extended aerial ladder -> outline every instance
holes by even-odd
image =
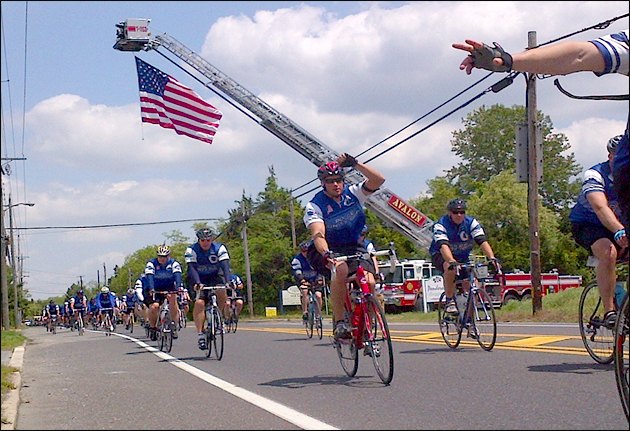
[[[294,122],[240,85],[173,37],[167,34],[158,35],[152,38],[149,29],[150,19],[128,19],[117,24],[117,39],[113,49],[134,52],[156,50],[161,47],[165,49],[193,68],[209,80],[207,87],[211,85],[252,113],[257,119],[257,123],[286,143],[317,166],[337,159],[339,154],[327,146]],[[432,238],[431,228],[433,223],[428,217],[396,195],[386,187],[382,187],[366,201],[366,206],[388,225],[398,231],[420,247],[428,249]],[[362,173],[352,168],[347,168],[346,177],[351,183],[357,183],[365,179]]]

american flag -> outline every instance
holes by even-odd
[[[214,136],[219,126],[219,122],[222,117],[222,113],[214,107],[200,98],[195,91],[182,84],[172,77],[157,69],[135,56],[137,66],[142,122],[157,124],[165,128],[172,129],[178,134],[185,135],[211,144]]]

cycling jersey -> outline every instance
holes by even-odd
[[[114,294],[110,292],[106,293],[102,293],[98,295],[95,300],[95,305],[97,310],[104,308],[115,308],[117,305],[116,298]]]
[[[459,262],[467,262],[469,259],[469,255],[476,243],[478,246],[487,240],[483,228],[476,218],[466,215],[463,222],[459,225],[455,224],[451,219],[449,215],[445,215],[436,222],[433,227],[433,239],[429,251],[432,256],[439,254],[441,245],[447,243],[450,247],[454,258]]]
[[[613,179],[610,164],[607,160],[592,167],[585,172],[581,191],[578,197],[577,202],[570,212],[569,219],[571,222],[582,223],[588,223],[603,226],[596,214],[587,198],[588,194],[594,192],[601,192],[605,194],[608,200],[608,204],[619,218],[620,214],[617,203],[617,195],[613,185]]]
[[[229,261],[230,258],[226,247],[222,244],[213,242],[208,250],[204,251],[198,242],[188,247],[185,252],[185,261],[188,267],[188,279],[191,284],[203,284],[209,286],[216,285],[218,280],[222,280],[223,284],[227,283],[232,277]]]
[[[306,257],[299,253],[292,259],[291,264],[295,279],[297,283],[301,283],[301,280],[304,279],[310,283],[316,281],[319,274],[310,264]]]
[[[73,296],[70,300],[70,303],[75,310],[82,310],[87,307],[87,303],[88,301],[86,296],[84,295],[78,296],[80,295],[75,295],[77,296]]]
[[[361,189],[363,183],[345,186],[341,196],[341,200],[337,202],[326,194],[323,190],[319,192],[307,203],[304,218],[304,222],[307,228],[314,222],[324,222],[326,229],[326,239],[331,250],[340,252],[345,248],[357,245],[358,240],[365,225],[366,217],[363,207],[368,197]]]
[[[54,305],[47,304],[45,308],[45,311],[47,315],[51,316],[56,315],[57,317],[60,313],[60,309],[58,305],[56,304],[52,304]]]
[[[133,309],[138,301],[138,299],[135,293],[133,294],[127,294],[123,295],[122,300],[122,302],[127,308],[129,310]]]
[[[149,290],[162,291],[176,291],[182,284],[182,272],[181,265],[175,260],[170,257],[164,266],[160,264],[157,258],[153,258],[147,262],[145,269],[145,274]]]

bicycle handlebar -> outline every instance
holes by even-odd
[[[201,290],[209,290],[222,289],[226,289],[227,287],[226,285],[208,286],[206,286],[202,284],[199,285]]]

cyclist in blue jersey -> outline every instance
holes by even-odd
[[[47,324],[49,321],[51,326],[53,324],[59,319],[60,313],[60,309],[59,305],[55,304],[54,300],[51,299],[45,307],[43,312],[43,316]],[[49,325],[47,325],[47,330],[49,329]]]
[[[350,338],[349,323],[345,321],[344,310],[346,287],[348,276],[356,272],[359,262],[355,261],[334,263],[331,253],[352,254],[367,251],[357,243],[366,220],[365,211],[363,206],[370,195],[379,189],[386,179],[376,170],[358,161],[345,152],[334,161],[326,163],[318,169],[317,175],[323,189],[319,192],[307,203],[304,218],[304,223],[311,233],[313,242],[307,253],[309,261],[314,269],[330,278],[329,274],[331,265],[336,265],[336,277],[331,282],[331,301],[333,310],[334,332],[335,338]],[[353,167],[367,178],[363,182],[345,186],[343,168]],[[375,285],[373,261],[370,259],[360,261],[361,266],[366,269],[368,282],[373,291]]]
[[[229,316],[229,310],[231,306],[232,296],[234,295],[234,300],[236,305],[235,309],[235,313],[237,317],[238,317],[243,308],[244,304],[243,289],[244,285],[241,277],[237,274],[232,274],[226,293],[226,299],[224,313],[225,317]]]
[[[159,308],[166,296],[169,303],[169,312],[171,320],[171,330],[173,338],[178,338],[177,323],[179,320],[179,308],[177,302],[177,294],[179,289],[183,286],[182,281],[182,269],[180,263],[174,259],[170,257],[171,251],[170,247],[166,245],[162,245],[157,248],[157,257],[148,261],[145,267],[145,274],[149,295],[148,294],[150,304],[148,314],[149,318],[150,332],[150,337],[153,342],[157,339],[157,323],[159,316]],[[166,294],[156,292],[170,292]]]
[[[101,323],[104,321],[103,316],[103,312],[108,313],[111,319],[112,325],[110,330],[114,331],[115,319],[115,312],[114,312],[117,307],[117,302],[116,297],[110,290],[106,285],[101,288],[101,293],[96,296],[95,301],[95,306]],[[109,310],[102,310],[107,309]]]
[[[80,289],[75,296],[71,297],[69,301],[70,311],[70,316],[74,315],[76,311],[80,313],[85,322],[85,316],[87,311],[88,299],[84,294],[84,290]]]
[[[129,331],[130,321],[130,316],[133,312],[135,316],[136,307],[139,302],[136,292],[134,288],[129,288],[126,294],[123,295],[121,299],[121,308],[123,324],[125,325],[125,329]]]
[[[467,263],[471,252],[477,244],[483,252],[499,272],[501,266],[495,256],[492,248],[487,240],[484,229],[477,219],[466,214],[467,204],[462,199],[456,198],[449,201],[446,208],[447,214],[441,217],[433,226],[433,239],[429,249],[432,261],[437,270],[443,272],[446,305],[445,312],[451,314],[457,314],[457,309],[454,298],[456,286],[455,287],[456,269],[453,263]]]
[[[64,326],[69,327],[70,317],[71,311],[69,303],[69,301],[65,301],[63,305],[61,307],[61,316],[62,322]]]
[[[91,298],[88,302],[87,310],[87,314],[88,318],[87,317],[86,323],[89,322],[93,322],[95,325],[98,321],[98,309],[96,305],[96,300],[95,298]]]
[[[471,53],[460,63],[460,69],[470,74],[473,68],[480,68],[497,72],[508,72],[512,70],[522,72],[553,75],[565,75],[582,71],[592,71],[597,77],[609,74],[629,75],[629,30],[625,30],[588,41],[564,41],[535,48],[511,55],[495,42],[493,47],[471,40],[466,40],[464,44],[456,43],[452,47]],[[618,201],[621,211],[623,225],[628,228],[630,192],[629,179],[629,122],[627,121],[626,128],[613,160],[613,168],[614,186],[617,191]],[[625,102],[621,109],[627,110],[629,103]]]
[[[208,290],[202,290],[200,285],[209,286],[227,285],[232,276],[228,251],[225,245],[215,242],[216,236],[212,229],[204,227],[196,231],[197,242],[189,246],[185,252],[185,261],[187,265],[187,283],[192,286],[196,295],[193,310],[193,318],[198,334],[198,348],[206,350],[206,340],[203,331],[203,327],[205,320],[205,308],[210,298]],[[217,289],[216,293],[219,310],[224,310],[226,299],[226,289]]]
[[[616,262],[623,249],[628,247],[628,238],[625,227],[620,220],[620,212],[617,201],[617,193],[613,186],[612,170],[613,156],[623,136],[619,135],[610,139],[607,144],[608,160],[600,163],[592,167],[585,172],[581,191],[569,216],[573,236],[576,242],[590,252],[598,261],[596,268],[596,278],[605,313],[604,318],[606,325],[612,328],[616,320],[616,314],[614,304],[614,293],[616,282]]]
[[[292,258],[291,265],[294,278],[301,292],[301,303],[303,315],[303,321],[308,320],[307,305],[308,307],[308,287],[316,288],[319,274],[315,269],[313,269],[307,258],[307,253],[312,241],[304,241],[299,244],[300,252]],[[320,289],[315,291],[317,299],[318,312],[321,316],[322,300],[323,291]]]

